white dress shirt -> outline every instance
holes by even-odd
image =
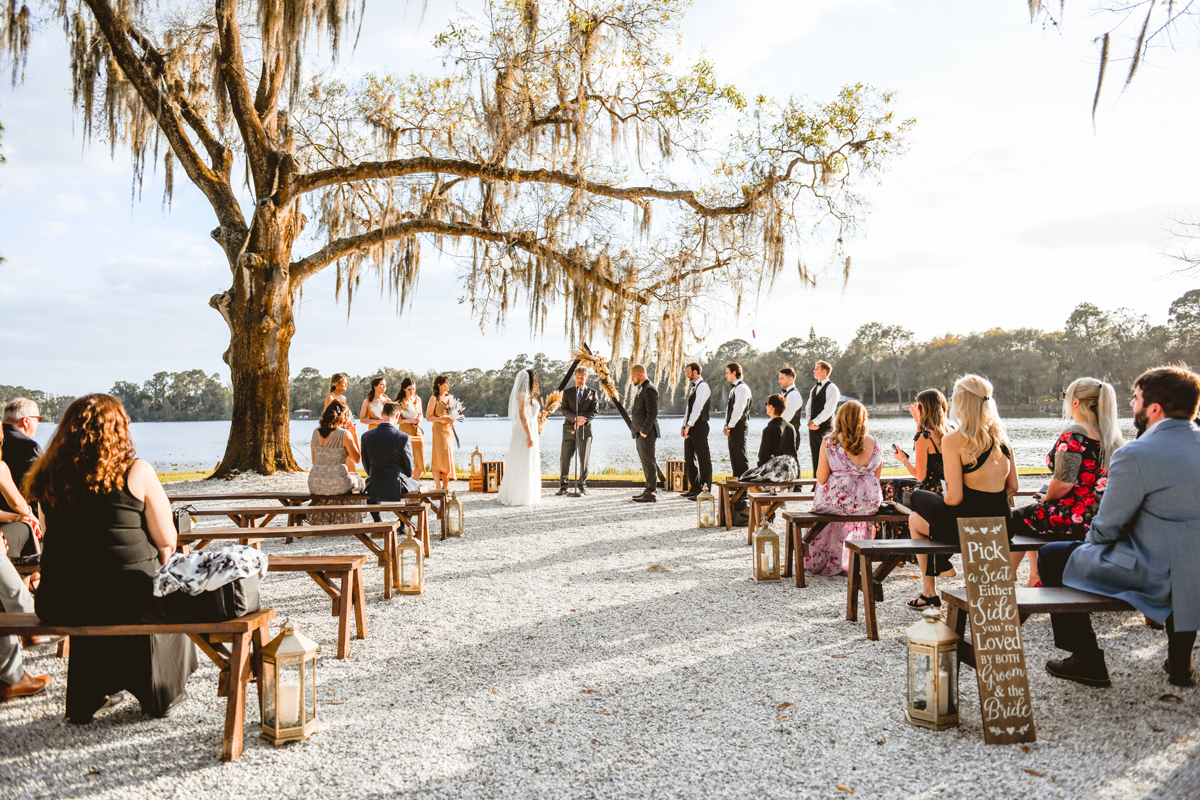
[[[711,390],[708,384],[702,378],[698,378],[692,383],[693,391],[695,398],[692,402],[692,411],[685,423],[687,427],[691,427],[697,424],[704,406],[709,400],[711,396]]]
[[[732,392],[734,397],[732,414],[728,418],[732,426],[735,426],[742,417],[750,403],[752,398],[752,393],[749,387],[743,382],[739,380],[733,387]]]
[[[803,396],[793,384],[784,392],[785,409],[782,415],[787,422],[791,423],[796,414],[799,412],[804,402]]]
[[[835,412],[840,401],[840,392],[837,386],[827,379],[813,388],[818,388],[822,385],[827,385],[825,406],[817,417],[813,418],[811,413],[812,401],[812,393],[810,392],[809,397],[806,403],[806,417],[819,426],[831,419]]]

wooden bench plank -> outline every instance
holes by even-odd
[[[343,659],[349,656],[350,642],[349,628],[351,611],[355,610],[356,630],[356,639],[365,639],[367,634],[365,616],[362,571],[368,557],[364,555],[337,555],[333,556],[270,556],[268,572],[305,572],[332,600],[332,615],[339,618],[337,658]],[[334,584],[340,580],[340,587]]]
[[[46,625],[34,614],[0,613],[0,635],[125,636],[159,634],[187,634],[222,671],[218,684],[218,696],[226,696],[226,711],[222,742],[222,760],[228,762],[237,760],[243,751],[246,696],[249,681],[261,675],[261,650],[267,641],[268,624],[275,615],[275,609],[262,609],[229,621],[202,623],[136,624],[79,626]],[[216,646],[218,639],[229,640],[230,648],[227,652]],[[260,711],[261,705],[262,680],[257,680]]]

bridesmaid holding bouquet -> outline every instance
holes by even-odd
[[[456,479],[452,442],[453,432],[453,420],[448,416],[450,397],[448,377],[439,374],[433,382],[433,393],[428,403],[426,415],[432,425],[432,435],[431,470],[436,489],[449,489],[448,482]]]
[[[335,373],[330,380],[330,390],[324,401],[322,413],[335,401],[339,402],[349,410],[350,406],[345,394],[349,385],[349,376],[344,373]],[[348,413],[340,426],[345,429],[352,440],[356,448],[360,446],[359,443],[356,425]]]
[[[412,477],[416,480],[421,480],[425,469],[424,446],[421,424],[422,416],[421,402],[417,392],[414,379],[405,377],[402,382],[396,400],[400,407],[399,429],[409,435],[413,453],[414,470]]]
[[[368,425],[368,430],[373,430],[381,420],[383,404],[388,400],[386,392],[387,386],[386,377],[380,376],[373,379],[370,385],[369,396],[365,398],[360,409],[359,420]]]

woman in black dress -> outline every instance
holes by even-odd
[[[1109,464],[1114,451],[1124,444],[1117,416],[1115,391],[1111,384],[1092,378],[1079,378],[1065,390],[1063,405],[1064,417],[1073,421],[1055,441],[1047,455],[1047,466],[1054,472],[1045,494],[1038,494],[1036,502],[1013,511],[1013,525],[1018,534],[1038,536],[1057,541],[1084,540],[1096,513],[1106,485]],[[1036,551],[1030,551],[1029,586],[1041,586]]]
[[[908,409],[917,425],[917,432],[914,438],[915,459],[911,462],[908,455],[897,445],[893,445],[893,455],[913,477],[880,480],[884,501],[903,503],[903,493],[921,489],[939,494],[943,494],[944,469],[941,448],[942,439],[949,429],[948,414],[948,404],[943,394],[937,389],[927,389],[918,394],[916,400]],[[908,522],[884,523],[885,538],[910,538]],[[946,571],[945,562],[939,562],[940,572]]]
[[[161,618],[162,608],[152,595],[152,575],[175,549],[176,535],[169,501],[150,463],[136,459],[125,412],[118,399],[95,393],[77,400],[68,407],[47,449],[26,480],[30,497],[41,503],[46,523],[41,564],[42,580],[35,600],[37,615],[48,624],[73,625],[137,623]],[[184,684],[197,665],[194,647],[185,634],[118,637],[75,637],[69,662],[66,710],[68,720],[79,725],[90,722],[95,711],[119,701],[122,689],[131,692],[150,716],[166,716],[187,697]]]
[[[908,518],[913,539],[929,538],[935,541],[958,544],[959,540],[957,520],[969,517],[1012,517],[1008,498],[1017,491],[1018,483],[1015,458],[992,397],[993,385],[981,376],[967,375],[956,381],[951,401],[951,415],[959,427],[944,437],[942,447],[946,486],[944,497],[921,489],[913,493],[914,513]],[[918,555],[918,561],[923,573],[923,592],[907,605],[915,609],[941,605],[935,586],[935,566],[926,556]]]

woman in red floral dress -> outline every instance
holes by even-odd
[[[1083,540],[1097,511],[1106,484],[1108,468],[1113,452],[1124,443],[1117,420],[1115,391],[1110,384],[1091,378],[1081,378],[1069,385],[1064,398],[1064,415],[1074,421],[1057,439],[1047,455],[1047,465],[1054,473],[1045,493],[1037,495],[1037,502],[1013,511],[1014,534],[1040,536],[1055,540]],[[1035,554],[1031,553],[1030,586],[1040,585]]]

